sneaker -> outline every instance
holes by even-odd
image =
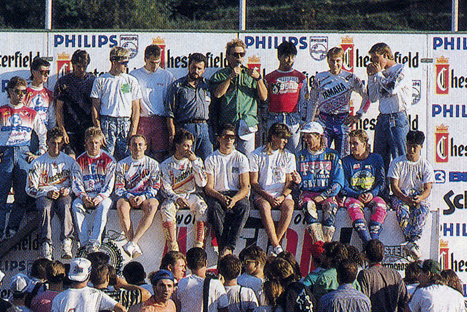
[[[135,244],[134,243],[135,247],[135,248],[132,255],[132,258],[136,258],[140,256],[142,256],[142,254],[143,254],[141,249],[140,249],[139,245]]]
[[[61,258],[64,259],[71,259],[73,258],[72,249],[72,240],[73,239],[67,238],[62,242],[61,251],[62,249]]]
[[[53,247],[47,242],[43,242],[41,246],[42,257],[46,258],[47,259],[52,261],[53,259]]]
[[[88,254],[96,252],[98,252],[100,247],[100,243],[96,241],[92,242],[91,240],[86,246],[86,253]]]
[[[404,248],[406,251],[413,259],[415,261],[421,258],[422,255],[418,245],[414,242],[407,242],[404,246]]]
[[[278,255],[284,251],[282,247],[279,245],[275,247],[274,248],[273,250],[276,255]]]
[[[270,256],[275,257],[283,251],[282,247],[280,245],[275,247],[274,248],[271,244],[268,248],[268,250],[267,255]]]
[[[129,257],[134,258],[138,257],[142,255],[142,252],[139,246],[133,242],[131,241],[130,241],[122,247],[124,251]]]

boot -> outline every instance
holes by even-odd
[[[163,222],[163,227],[165,238],[166,238],[167,246],[168,251],[179,251],[179,248],[176,236],[176,228],[175,223],[170,221],[165,221],[167,222]]]
[[[324,238],[324,242],[331,242],[335,231],[335,227],[333,226],[323,226],[322,229],[323,234]]]
[[[353,227],[362,241],[364,245],[365,244],[371,240],[370,234],[366,225],[366,223],[364,219],[358,219],[353,222]]]
[[[320,223],[311,223],[313,224],[309,224],[306,229],[311,237],[312,238],[312,242],[313,244],[319,241],[324,241],[323,231],[322,226]]]
[[[204,247],[205,232],[207,228],[206,229],[205,222],[203,221],[196,221],[196,225],[195,240],[193,247],[197,247],[202,248]]]
[[[376,221],[370,221],[369,224],[369,232],[372,240],[373,239],[378,239],[379,241],[379,237],[382,229],[382,224]]]

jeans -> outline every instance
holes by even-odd
[[[128,143],[127,141],[131,123],[130,118],[126,117],[117,117],[101,116],[101,128],[103,132],[105,139],[105,145],[103,148],[108,154],[115,157],[117,161],[121,160],[129,155],[128,148]]]
[[[110,198],[103,199],[98,206],[93,209],[86,209],[81,199],[77,197],[73,202],[72,209],[75,225],[79,240],[83,247],[91,241],[97,242],[101,243],[101,237],[107,222],[107,215],[112,203]],[[90,227],[91,223],[93,227]]]
[[[349,114],[346,113],[334,115],[322,113],[319,114],[318,122],[323,126],[324,130],[324,134],[326,138],[327,142],[327,146],[329,149],[333,141],[334,143],[334,148],[339,154],[342,158],[350,154],[350,147],[348,139],[348,136],[350,132],[350,128],[343,123]]]
[[[228,210],[223,206],[221,204],[217,199],[207,196],[206,200],[208,205],[208,213],[210,222],[213,226],[218,241],[219,251],[221,251],[224,247],[229,246],[235,249],[237,241],[242,231],[249,216],[250,206],[249,199],[246,197],[237,202],[233,208]],[[234,196],[237,191],[230,191],[223,194],[229,196]]]
[[[25,190],[27,181],[27,177],[30,166],[27,161],[27,152],[29,152],[29,146],[16,146],[14,147],[0,146],[0,175],[1,179],[0,188],[0,236],[5,228],[6,216],[8,212],[7,199],[11,186],[13,185],[15,200],[10,216],[7,231],[10,229],[18,231],[20,223],[25,211],[28,197]]]
[[[36,205],[37,211],[41,213],[42,217],[40,229],[40,243],[47,242],[52,245],[52,233],[51,222],[54,214],[57,214],[61,223],[60,241],[62,241],[66,238],[73,238],[73,225],[71,209],[71,195],[67,196],[61,196],[57,199],[53,200],[45,196],[40,197],[36,199]]]
[[[292,132],[292,136],[288,140],[286,147],[291,153],[296,154],[300,149],[300,131],[299,133],[300,127],[300,117],[299,113],[269,113],[267,123],[267,131],[269,131],[270,127],[275,123],[279,122],[287,125]]]
[[[393,159],[406,153],[406,136],[409,130],[409,124],[406,112],[402,111],[394,114],[378,114],[377,121],[375,128],[374,141],[374,153],[380,154],[382,156],[386,174],[388,171],[392,156]]]
[[[209,127],[207,123],[188,123],[181,126],[183,128],[189,131],[193,134],[195,138],[194,147],[195,154],[200,157],[204,161],[213,151],[213,145],[210,139],[210,131]]]

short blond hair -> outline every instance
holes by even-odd
[[[111,62],[115,61],[119,61],[128,57],[130,53],[128,50],[122,47],[116,46],[117,47],[113,47],[110,52],[110,60]]]
[[[332,47],[327,53],[327,59],[338,57],[340,57],[342,58],[344,54],[344,50],[342,48],[338,47]]]
[[[101,129],[97,127],[91,127],[85,130],[85,142],[88,142],[90,139],[98,137],[100,138],[103,143],[104,137],[104,135]]]
[[[368,53],[371,54],[387,55],[385,56],[390,60],[394,60],[394,56],[390,47],[385,43],[378,43],[374,45],[373,45]]]
[[[227,43],[226,48],[226,54],[229,55],[231,50],[235,48],[236,47],[242,47],[245,51],[246,49],[246,45],[242,40],[237,38],[238,39],[234,39]]]

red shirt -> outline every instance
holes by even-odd
[[[286,72],[276,70],[264,77],[268,85],[269,111],[273,113],[288,113],[297,112],[300,99],[300,95],[305,82],[305,88],[306,86],[306,76],[302,73],[296,70]]]

